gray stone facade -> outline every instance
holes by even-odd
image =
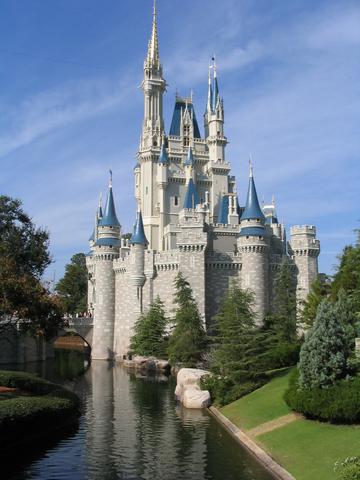
[[[91,251],[87,257],[87,266],[89,271],[88,306],[94,313],[93,359],[121,358],[128,353],[134,325],[140,314],[146,311],[158,295],[163,300],[169,318],[173,315],[174,280],[178,272],[182,272],[190,284],[206,327],[210,324],[230,284],[234,281],[243,288],[254,292],[257,320],[260,324],[271,307],[274,278],[285,256],[288,260],[293,276],[299,303],[306,297],[312,281],[317,274],[317,258],[321,250],[314,226],[297,226],[290,229],[290,243],[286,239],[285,226],[278,222],[274,203],[260,207],[251,167],[246,203],[243,207],[239,206],[235,177],[230,174],[231,166],[225,157],[227,139],[224,133],[224,105],[220,96],[215,62],[209,71],[208,99],[204,121],[204,138],[201,137],[192,99],[176,97],[174,112],[169,133],[165,132],[163,117],[163,96],[166,84],[159,55],[156,20],[154,15],[153,28],[148,52],[144,64],[144,78],[142,84],[144,95],[144,119],[136,165],[134,169],[135,195],[138,211],[137,230],[129,241],[121,239],[120,226],[116,216],[111,184],[104,215],[100,206],[97,214],[94,232],[90,240]]]

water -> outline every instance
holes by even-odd
[[[113,365],[106,362],[94,362],[85,371],[84,356],[78,351],[59,351],[54,362],[38,365],[21,366],[30,371],[36,371],[46,377],[64,384],[76,392],[81,397],[83,414],[78,424],[57,433],[40,443],[20,449],[1,463],[1,478],[16,480],[30,479],[53,480],[166,480],[268,480],[274,478],[259,465],[249,453],[239,446],[225,430],[205,411],[183,409],[174,401],[174,380],[163,377],[143,377],[130,373],[119,365]]]

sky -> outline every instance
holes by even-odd
[[[176,91],[185,96],[193,90],[195,108],[200,125],[206,102],[208,62],[216,54],[220,91],[225,107],[225,133],[228,137],[227,158],[236,177],[240,203],[245,204],[248,172],[248,157],[252,156],[258,196],[269,203],[275,194],[278,217],[287,225],[316,224],[322,250],[319,259],[319,270],[332,275],[339,254],[345,245],[353,243],[360,218],[360,1],[353,0],[158,0],[158,28],[161,60],[168,85],[164,100],[165,124],[169,129]],[[73,253],[87,252],[100,190],[106,195],[109,168],[113,170],[115,201],[123,232],[130,232],[135,216],[133,172],[143,114],[143,96],[139,87],[143,73],[143,62],[151,29],[152,0],[0,0],[0,193],[19,198],[36,224],[49,229],[53,262],[45,274],[50,279],[59,279]]]

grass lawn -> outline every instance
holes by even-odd
[[[336,460],[341,460],[349,456],[358,456],[360,452],[360,426],[339,426],[307,420],[297,420],[297,421],[268,433],[256,437],[257,442],[264,446],[274,457],[281,464],[298,480],[328,480],[336,478],[333,468]]]
[[[248,430],[269,421],[292,412],[283,399],[283,394],[288,385],[289,377],[292,369],[286,369],[275,377],[272,381],[248,395],[222,408],[221,412],[235,424],[241,428]]]
[[[263,447],[276,460],[298,480],[328,480],[337,479],[333,470],[335,461],[351,456],[360,456],[360,426],[339,426],[300,418],[288,424],[275,429],[267,433],[260,434],[255,437],[255,441]],[[283,394],[287,387],[291,370],[287,370],[272,380],[266,385],[237,401],[222,408],[221,412],[235,424],[245,431],[249,430],[262,424],[288,414],[290,410],[283,400]]]

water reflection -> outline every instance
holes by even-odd
[[[68,356],[54,362],[53,369],[46,368],[46,373],[57,376],[61,375],[82,399],[83,413],[78,430],[55,445],[50,443],[47,450],[22,467],[22,471],[8,478],[18,479],[115,480],[119,479],[134,480],[211,480],[267,480],[273,478],[246,453],[234,441],[206,412],[181,408],[174,400],[174,379],[164,377],[141,377],[127,371],[121,367],[107,362],[96,361],[79,377],[80,363]],[[73,378],[69,384],[68,377]]]

